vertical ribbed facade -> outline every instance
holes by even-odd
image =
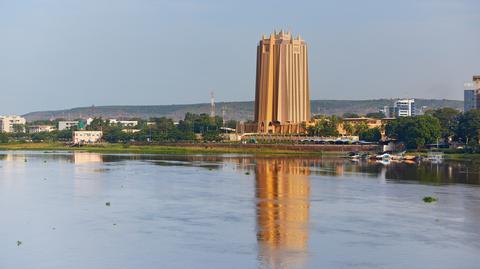
[[[475,91],[476,109],[480,109],[480,75],[475,75],[477,76],[473,76],[473,80]]]
[[[258,132],[266,132],[271,131],[270,126],[277,124],[297,124],[310,121],[310,107],[307,46],[304,40],[300,38],[292,38],[290,33],[281,32],[270,35],[270,37],[263,36],[257,48],[256,86],[255,107],[255,121],[258,123]]]

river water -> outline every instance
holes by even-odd
[[[480,174],[478,165],[464,162],[424,163],[399,163],[353,162],[343,159],[323,158],[263,157],[240,155],[209,156],[105,155],[90,153],[72,153],[0,152],[0,268],[116,268],[386,268],[480,268]],[[437,203],[423,203],[425,195],[438,198]]]

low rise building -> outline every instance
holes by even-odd
[[[74,130],[72,139],[74,144],[78,145],[85,144],[91,144],[100,142],[103,136],[103,132],[101,131],[75,131]]]
[[[72,129],[72,127],[74,127],[78,128],[79,126],[79,121],[59,121],[58,124],[58,130],[61,131],[65,130]]]
[[[18,130],[15,128],[19,128],[18,131],[24,131],[26,120],[25,118],[18,116],[15,115],[11,116],[0,116],[0,132],[8,133],[12,133]]]
[[[110,119],[109,118],[108,123],[112,125],[117,124],[118,124],[124,127],[134,127],[138,125],[138,121],[132,120],[122,120]]]
[[[349,125],[354,129],[356,125],[364,124],[370,129],[375,128],[379,128],[383,136],[384,134],[384,128],[386,124],[390,121],[394,119],[395,118],[387,118],[379,119],[371,118],[367,118],[361,117],[363,118],[345,118],[341,121],[343,122],[337,126],[337,130],[341,136],[353,135],[351,134],[346,126]]]
[[[31,133],[49,132],[51,132],[55,130],[56,128],[54,126],[46,125],[33,125],[28,127],[28,132]]]

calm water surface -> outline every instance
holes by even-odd
[[[204,156],[104,155],[85,153],[0,152],[0,268],[265,268],[480,268],[480,180],[479,167],[473,164],[456,162],[408,164],[355,163],[341,159],[240,156],[236,155]],[[438,197],[438,203],[426,204],[421,200],[425,195]]]

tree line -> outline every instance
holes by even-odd
[[[343,128],[347,135],[358,135],[361,140],[376,142],[382,139],[382,132],[387,137],[391,139],[395,139],[404,143],[406,147],[411,149],[424,147],[425,145],[441,143],[444,144],[457,143],[466,144],[470,151],[480,151],[479,145],[480,141],[480,110],[472,110],[464,113],[452,108],[442,108],[426,111],[425,115],[410,117],[402,117],[391,120],[383,126],[376,128],[369,128],[366,123],[359,123],[354,125],[347,122],[343,122],[341,117],[333,116],[315,116],[316,121],[315,125],[306,128],[309,135],[322,136],[339,136],[338,128],[339,124],[343,124]],[[354,114],[346,114],[345,117],[353,117],[357,118],[361,116]],[[375,118],[381,118],[381,114],[374,114]]]
[[[138,119],[138,125],[126,127],[121,124],[110,124],[109,121],[101,118],[94,118],[92,122],[84,128],[86,130],[99,131],[103,131],[103,139],[107,142],[116,143],[136,141],[143,142],[166,142],[189,141],[196,141],[200,140],[207,141],[218,141],[222,140],[223,127],[232,128],[236,128],[237,121],[233,120],[224,121],[222,117],[211,117],[207,114],[200,114],[186,113],[184,119],[176,122],[169,118],[163,117],[146,120]],[[0,133],[0,143],[6,143],[14,141],[21,142],[31,141],[36,142],[57,142],[70,141],[74,131],[79,130],[75,126],[70,129],[61,131],[57,130],[49,132],[29,133],[24,132],[27,128],[19,128],[18,131],[11,133]],[[51,125],[58,124],[58,120],[53,121],[42,121],[30,123],[29,125]]]

